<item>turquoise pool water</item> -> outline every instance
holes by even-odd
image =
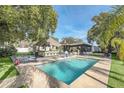
[[[55,61],[55,62],[42,65],[38,65],[35,67],[39,67],[38,68],[46,73],[51,76],[57,79],[58,80],[65,82],[66,84],[70,84],[77,78],[81,75],[87,70],[94,65],[97,61],[98,60],[92,59],[79,59],[75,58],[77,59],[67,59]]]

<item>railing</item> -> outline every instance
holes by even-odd
[[[40,51],[38,54],[41,56],[55,56],[59,54],[59,51]]]
[[[45,56],[54,56],[59,54],[59,51],[45,51]]]

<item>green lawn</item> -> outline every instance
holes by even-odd
[[[18,88],[29,88],[28,85],[24,84],[25,85],[22,85]]]
[[[103,53],[94,53],[90,54],[90,56],[102,57],[103,55]]]
[[[21,53],[16,53],[16,56],[22,56],[33,55],[33,52],[27,52],[25,53],[21,52],[23,53],[19,52]]]
[[[124,62],[122,61],[117,60],[115,56],[116,55],[112,55],[112,61],[111,68],[109,76],[108,85],[108,87],[120,88],[124,88]]]
[[[4,80],[4,79],[12,77],[18,75],[19,73],[16,69],[13,63],[9,57],[2,57],[4,58],[0,58],[0,80]]]

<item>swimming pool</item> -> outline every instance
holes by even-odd
[[[41,70],[48,74],[49,75],[57,79],[58,80],[62,81],[67,84],[69,85],[70,84],[81,75],[96,63],[98,61],[95,59],[84,59],[72,58],[74,59],[70,59],[58,60],[54,62],[42,65],[37,65],[36,67]]]

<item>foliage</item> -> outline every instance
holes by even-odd
[[[117,55],[120,60],[124,61],[124,42],[123,42],[120,47],[119,50],[118,55]]]
[[[1,48],[0,51],[0,57],[4,57],[11,56],[15,54],[16,54],[17,51],[15,47],[11,45],[9,46],[8,46],[5,48]]]
[[[50,34],[54,33],[56,27],[57,21],[57,15],[55,11],[52,7],[53,6],[48,5],[44,6],[40,5],[39,6],[33,5],[22,5],[24,6],[17,5],[15,6],[10,5],[6,6],[0,6],[0,38],[0,42],[2,46],[9,45],[7,44],[12,44],[21,40],[28,39],[32,42],[34,43],[32,44],[37,44],[37,43],[41,44],[46,41]]]
[[[124,47],[124,40],[116,38],[114,38],[112,43],[113,47],[115,47],[116,48],[118,52],[117,51],[117,56],[120,60],[124,61],[124,51],[123,53]]]
[[[32,52],[23,52],[25,53],[21,52],[23,53],[19,52],[21,53],[16,53],[16,56],[25,56],[30,55],[28,56],[33,55],[35,54]]]
[[[117,50],[117,52],[118,58],[122,60],[122,54],[123,56],[122,50],[123,48],[122,47],[124,43],[121,43],[121,46],[119,42],[123,42],[124,38],[124,32],[123,28],[124,24],[124,18],[123,20],[124,14],[124,6],[114,6],[113,8],[112,6],[112,11],[107,13],[100,13],[100,15],[99,16],[95,16],[93,21],[96,23],[92,26],[92,27],[88,32],[88,38],[89,42],[92,41],[96,41],[104,52],[106,52],[106,51],[111,53],[112,49],[115,48],[113,49]],[[116,41],[116,47],[114,47],[112,43],[114,38],[118,39]]]
[[[83,43],[82,39],[71,37],[66,37],[62,39],[61,43],[63,43],[64,45],[64,43],[68,44],[79,43]]]
[[[92,27],[88,32],[88,39],[89,43],[93,41],[96,41],[102,49],[102,50],[106,50],[105,49],[107,46],[106,47],[107,43],[106,45],[107,41],[107,39],[106,41],[107,37],[107,35],[105,38],[106,32],[105,34],[103,29],[105,29],[105,25],[104,28],[102,24],[103,24],[103,20],[104,22],[107,16],[108,18],[109,14],[110,13],[100,13],[99,16],[94,16],[92,20],[96,23],[92,26]],[[101,36],[102,34],[102,38]]]
[[[93,53],[88,55],[99,57],[103,57],[104,56],[103,53]]]
[[[30,87],[26,84],[22,85],[18,88],[28,88]]]

